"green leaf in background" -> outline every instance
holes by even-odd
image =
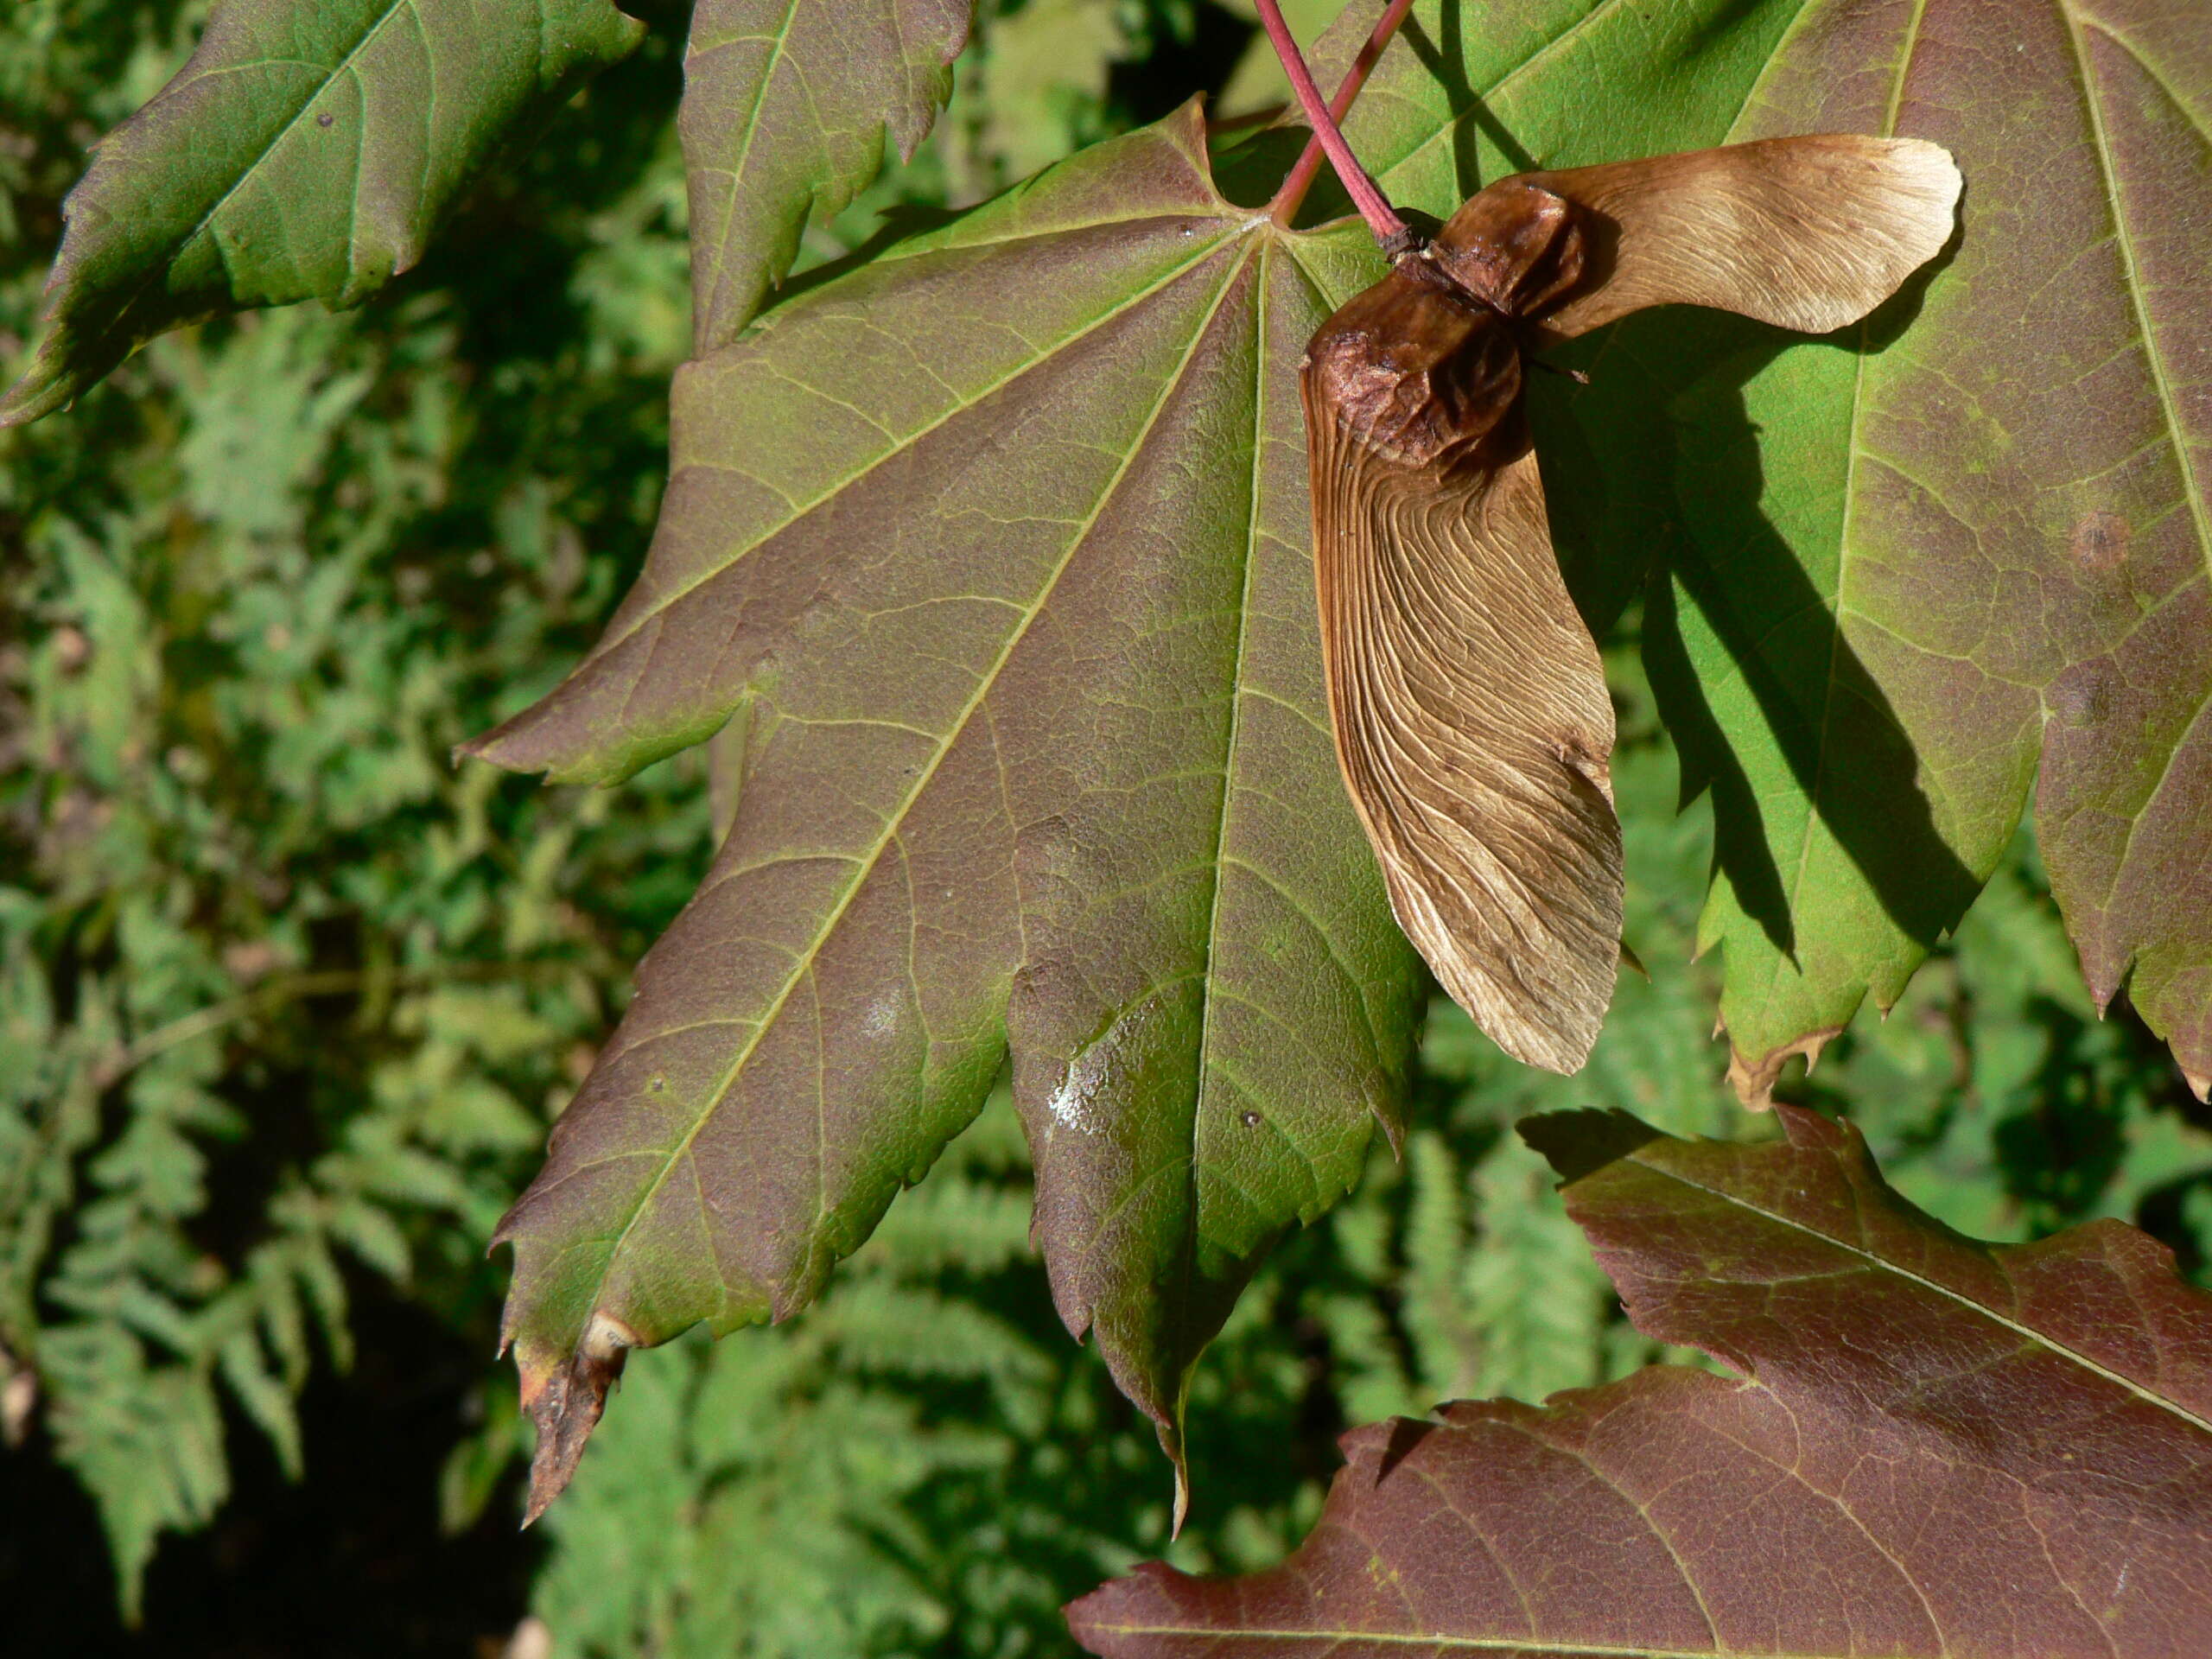
[[[693,10],[680,124],[690,178],[696,352],[703,356],[734,339],[793,261],[809,213],[837,211],[874,178],[883,163],[887,129],[902,156],[911,156],[952,88],[951,63],[968,38],[971,0],[700,0]]]
[[[1293,103],[1287,75],[1270,42],[1257,29],[1259,14],[1254,0],[1221,0],[1225,8],[1254,24],[1255,35],[1216,102],[1224,117],[1242,116]],[[1282,0],[1281,10],[1295,38],[1307,47],[1310,54],[1314,43],[1339,16],[1348,15],[1342,0]]]
[[[1319,1526],[1283,1566],[1241,1580],[1205,1581],[1152,1566],[1070,1608],[1077,1637],[1108,1659],[1180,1659],[1261,1643],[1270,1656],[1536,1651],[1563,1656],[1892,1656],[1912,1659],[2029,1650],[2050,1659],[2188,1659],[2212,1626],[2212,1296],[2183,1282],[2167,1249],[2123,1224],[2096,1222],[2030,1245],[1986,1246],[1948,1231],[1886,1187],[1856,1131],[1801,1108],[1780,1107],[1786,1141],[1756,1146],[1675,1141],[1619,1111],[1532,1119],[1523,1131],[1567,1179],[1566,1202],[1643,1332],[1700,1346],[1738,1376],[1662,1366],[1536,1408],[1495,1400],[1356,1430]]]
[[[982,142],[1014,179],[1025,177],[1070,152],[1092,134],[1084,131],[1085,118],[1103,103],[1114,61],[1128,55],[1132,45],[1129,9],[1122,0],[1031,0],[1019,10],[995,19],[985,36],[987,54],[981,77],[988,110]]]
[[[622,1347],[794,1312],[977,1109],[1007,1048],[1039,1171],[1037,1232],[1070,1330],[1088,1331],[1179,1462],[1184,1382],[1259,1257],[1292,1222],[1317,1217],[1355,1180],[1373,1120],[1395,1123],[1414,1014],[1415,972],[1336,773],[1313,622],[1297,365],[1313,327],[1376,267],[1363,231],[1292,235],[1214,192],[1195,105],[1161,124],[1083,153],[1016,192],[810,290],[677,378],[672,482],[647,569],[591,657],[553,694],[473,747],[502,766],[613,781],[748,709],[747,761],[729,837],[695,902],[642,966],[637,998],[505,1230],[518,1254],[509,1323],[543,1434],[542,1498],[563,1481]]]
[[[559,121],[495,180],[409,294],[337,315],[296,306],[161,336],[68,417],[0,432],[0,1508],[42,1516],[0,1549],[11,1638],[34,1650],[105,1650],[124,1641],[100,1579],[174,1650],[204,1592],[190,1533],[346,1484],[345,1437],[328,1429],[330,1402],[348,1397],[378,1478],[343,1500],[356,1515],[390,1495],[427,1519],[430,1487],[375,1396],[383,1313],[409,1309],[405,1386],[419,1402],[491,1357],[503,1270],[483,1249],[611,1014],[602,997],[679,906],[708,848],[695,771],[675,767],[617,801],[514,789],[446,759],[509,683],[588,639],[652,524],[666,380],[686,337],[672,48],[657,41],[593,85],[593,122]],[[172,79],[208,8],[126,0],[36,0],[0,16],[0,334],[26,338],[86,134],[113,128]],[[251,1620],[300,1595],[311,1567],[226,1602]],[[67,1633],[47,1635],[41,1608],[67,1606]]]
[[[319,298],[334,306],[354,305],[421,258],[431,223],[518,127],[569,96],[587,76],[634,48],[642,27],[604,0],[231,0],[217,8],[193,57],[156,98],[100,143],[92,166],[67,202],[67,224],[34,359],[0,405],[0,426],[34,419],[73,401],[149,337],[227,310]]]
[[[1884,1008],[1961,914],[2010,841],[2041,755],[2044,855],[2100,1004],[2125,985],[2202,1094],[2212,1062],[2212,607],[2207,604],[2211,426],[2197,342],[2212,335],[2212,221],[2190,207],[2212,194],[2212,25],[2154,0],[1861,7],[1821,0],[1668,0],[1632,9],[1600,0],[1422,4],[1353,114],[1351,135],[1396,198],[1440,213],[1496,173],[1816,130],[1901,133],[1944,143],[1968,178],[1962,234],[1948,267],[1859,328],[1817,343],[1700,313],[1633,320],[1583,351],[1592,387],[1537,386],[1535,413],[1563,558],[1599,620],[1616,612],[1655,553],[1673,579],[1657,593],[1646,643],[1691,787],[1714,793],[1718,868],[1700,939],[1726,951],[1722,1008],[1744,1092],[1761,1098],[1790,1053],[1817,1051],[1869,994]],[[1346,23],[1322,53],[1344,56],[1357,29]]]

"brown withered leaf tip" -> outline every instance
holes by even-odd
[[[533,1421],[536,1440],[524,1527],[531,1525],[569,1484],[589,1438],[603,1414],[607,1394],[622,1372],[629,1349],[640,1344],[637,1334],[602,1313],[596,1314],[573,1353],[551,1357],[549,1363],[534,1363],[529,1352],[519,1353],[523,1408]]]
[[[1522,416],[1524,353],[1652,305],[1688,302],[1729,309],[1784,327],[1824,333],[1863,318],[1948,240],[1961,181],[1948,153],[1927,142],[1843,135],[1770,140],[1667,157],[1503,179],[1470,200],[1426,249],[1398,257],[1389,275],[1344,306],[1313,338],[1303,373],[1324,660],[1338,754],[1347,785],[1382,865],[1396,916],[1446,989],[1509,1054],[1557,1072],[1580,1070],[1596,1039],[1621,961],[1622,847],[1608,769],[1615,726],[1596,646],[1567,593],[1548,537],[1542,485]]]
[[[1841,1027],[1828,1026],[1807,1033],[1794,1042],[1778,1046],[1755,1062],[1738,1052],[1732,1054],[1726,1077],[1741,1103],[1754,1111],[1767,1111],[1774,1105],[1772,1092],[1789,1059],[1802,1057],[1808,1074],[1828,1043],[1841,1033]]]

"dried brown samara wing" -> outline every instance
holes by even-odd
[[[1433,293],[1410,264],[1347,307],[1314,342],[1305,381],[1325,674],[1340,764],[1383,870],[1397,918],[1453,997],[1516,1057],[1562,1071],[1580,1065],[1610,998],[1622,918],[1621,847],[1607,768],[1615,725],[1596,649],[1566,592],[1547,534],[1541,482],[1521,429],[1519,348],[1501,320]],[[1391,313],[1388,371],[1357,384],[1371,363],[1365,334],[1339,330],[1344,321]]]
[[[1346,304],[1313,337],[1303,377],[1325,664],[1338,756],[1347,785],[1382,866],[1397,918],[1447,990],[1507,1052],[1527,1063],[1571,1073],[1586,1061],[1611,998],[1620,949],[1623,858],[1608,771],[1614,726],[1597,650],[1560,581],[1522,408],[1523,351],[1657,303],[1707,304],[1800,330],[1828,331],[1863,317],[1950,237],[1961,179],[1947,153],[1924,142],[1844,135],[1793,138],[1499,181],[1468,201],[1427,248],[1399,257],[1389,276]]]

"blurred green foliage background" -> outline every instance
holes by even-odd
[[[1723,1090],[1708,969],[1687,961],[1711,847],[1704,804],[1677,813],[1675,767],[1624,637],[1617,645],[1632,944],[1655,976],[1628,979],[1591,1070],[1570,1082],[1512,1066],[1443,1003],[1431,1017],[1413,1133],[1331,1220],[1286,1245],[1210,1355],[1193,1397],[1194,1523],[1168,1547],[1169,1478],[1146,1426],[1061,1330],[1027,1238],[1028,1168],[1001,1099],[793,1325],[639,1356],[574,1489],[533,1535],[514,1533],[524,1437],[494,1338],[505,1268],[483,1245],[619,1010],[630,965],[686,898],[710,850],[707,761],[687,753],[612,793],[550,788],[446,760],[452,745],[530,700],[585,645],[642,556],[663,480],[665,384],[688,336],[683,177],[674,137],[683,7],[658,3],[649,44],[480,188],[423,267],[356,314],[263,314],[165,338],[69,414],[0,440],[0,1600],[25,1653],[659,1656],[1018,1655],[1070,1652],[1056,1607],[1141,1554],[1244,1567],[1274,1559],[1310,1524],[1348,1424],[1467,1394],[1540,1398],[1657,1357],[1626,1325],[1512,1121],[1555,1105],[1620,1104],[1673,1131],[1758,1133]],[[1907,1195],[1967,1232],[2015,1238],[2107,1214],[2150,1228],[2201,1278],[2212,1252],[2212,1122],[2131,1014],[2095,1020],[2025,837],[1985,898],[1886,1022],[1866,1014],[1790,1092],[1854,1117]],[[1066,151],[1208,90],[1232,113],[1280,96],[1243,8],[1184,0],[995,0],[962,68],[955,105],[917,158],[809,239],[809,264],[842,257],[899,210],[969,203]],[[205,0],[20,0],[0,20],[0,368],[21,355],[84,147],[154,92],[188,52]]]

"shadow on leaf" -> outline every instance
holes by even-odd
[[[1927,948],[1957,923],[1981,885],[1945,839],[1919,782],[1919,755],[1880,685],[1837,622],[1835,605],[1763,505],[1770,493],[1760,434],[1748,411],[1745,389],[1789,348],[1880,353],[1909,327],[1926,286],[1923,276],[1859,328],[1819,342],[1719,313],[1674,308],[1643,314],[1560,356],[1592,375],[1587,391],[1548,377],[1534,388],[1532,414],[1547,461],[1554,532],[1569,585],[1589,624],[1603,637],[1643,588],[1644,654],[1662,714],[1681,753],[1683,804],[1710,790],[1714,804],[1717,872],[1778,950],[1795,958],[1796,870],[1781,868],[1754,774],[1768,744],[1900,930]],[[1701,674],[1684,632],[1683,605],[1692,607],[1757,705],[1764,730],[1731,732],[1715,705],[1710,664]]]

